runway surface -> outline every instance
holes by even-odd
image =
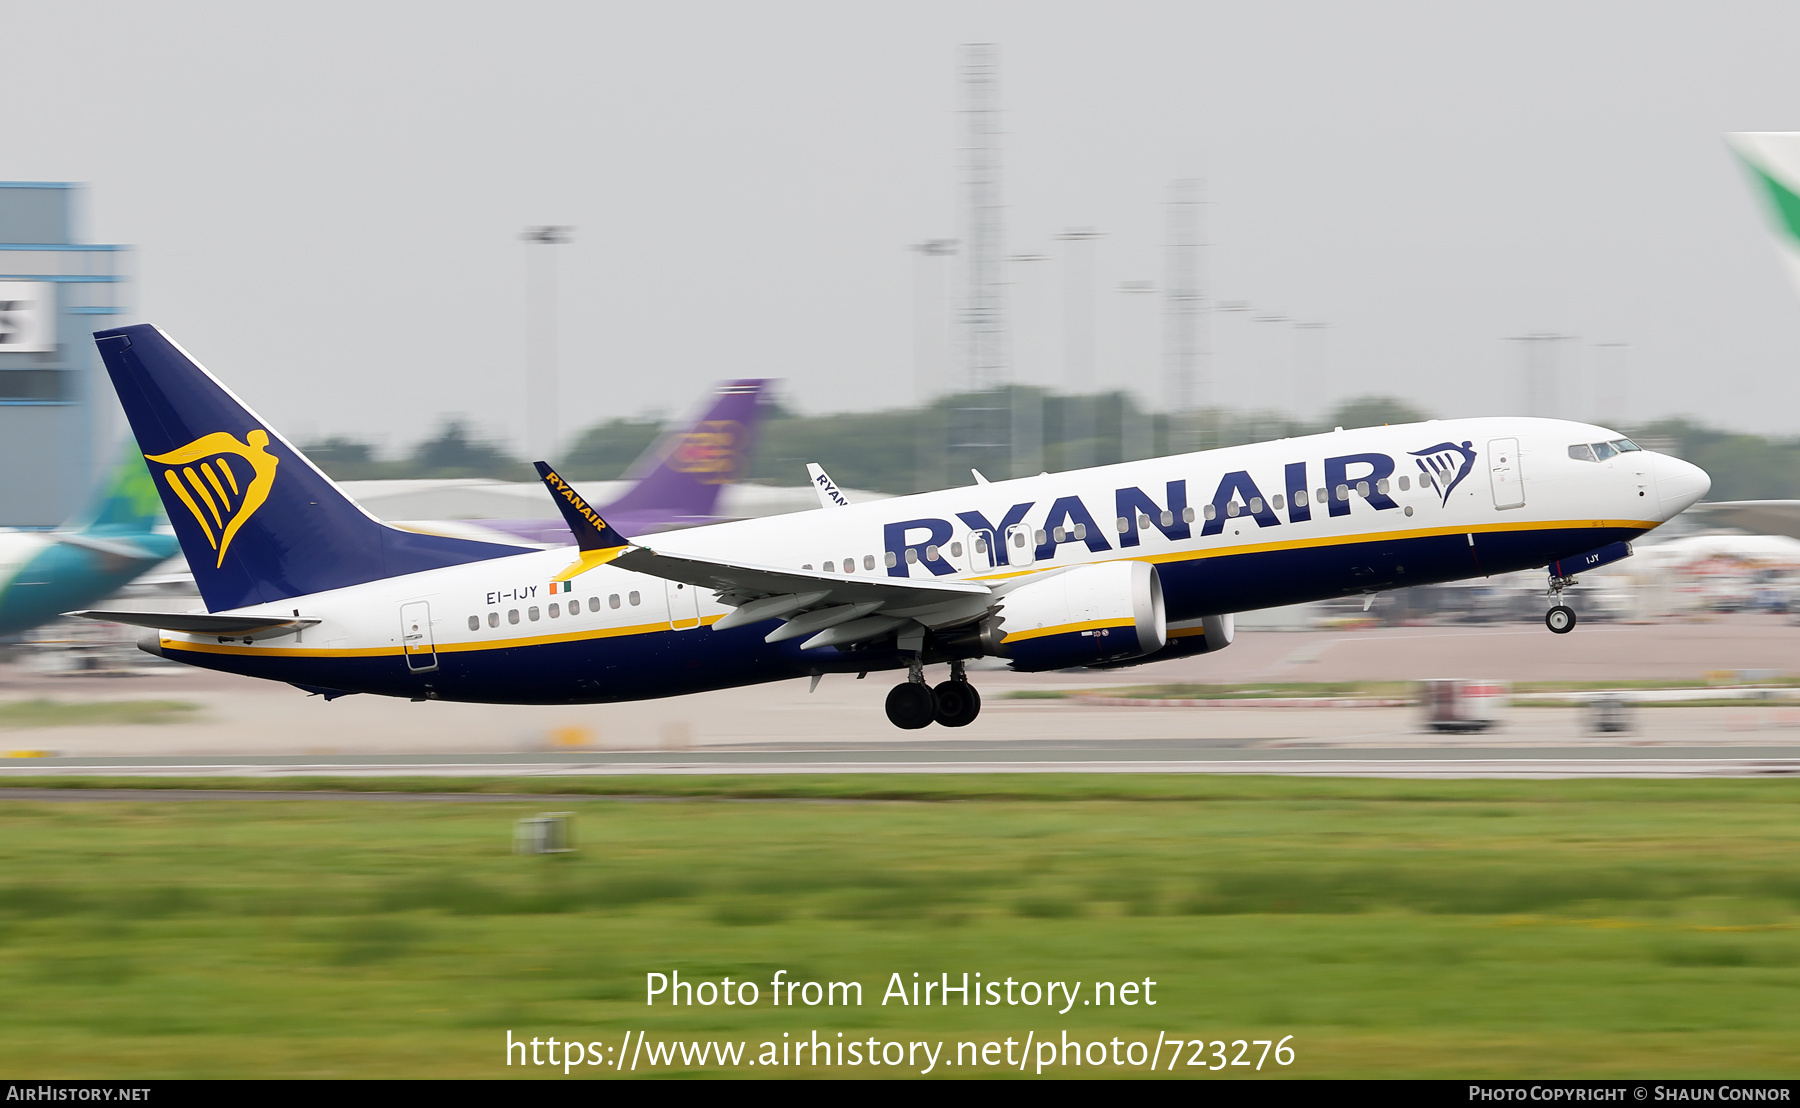
[[[829,676],[811,693],[805,679],[652,701],[568,706],[466,705],[352,695],[329,702],[280,684],[166,665],[125,677],[49,676],[18,664],[0,665],[0,702],[47,698],[62,702],[168,700],[194,708],[181,722],[0,729],[0,777],[81,776],[233,777],[527,776],[657,774],[892,773],[1187,773],[1442,777],[1756,777],[1800,774],[1800,705],[1775,703],[1640,709],[1628,733],[1594,735],[1579,708],[1515,707],[1496,730],[1472,737],[1427,732],[1413,707],[1282,707],[1252,702],[1205,708],[1139,706],[1116,696],[1124,685],[1197,680],[1225,685],[1462,677],[1519,681],[1555,678],[1624,682],[1652,677],[1704,686],[1726,667],[1790,674],[1800,659],[1800,627],[1779,616],[1733,616],[1706,623],[1585,626],[1569,637],[1513,625],[1392,628],[1343,632],[1245,633],[1230,651],[1127,671],[1016,674],[984,664],[970,674],[985,699],[981,718],[964,730],[897,731],[883,718],[881,700],[898,675]],[[1042,697],[1079,690],[1096,692],[1104,701]]]
[[[651,774],[656,775],[878,773],[1188,773],[1427,778],[1756,777],[1800,775],[1800,747],[1669,747],[1653,752],[1622,746],[1571,747],[1550,751],[1532,747],[1365,747],[1339,750],[1246,748],[1201,742],[1115,740],[1096,742],[1041,741],[814,744],[669,752],[422,754],[321,757],[257,756],[194,758],[82,758],[18,761],[0,768],[6,776],[285,777],[541,777]]]

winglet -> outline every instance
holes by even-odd
[[[628,541],[614,529],[565,481],[545,461],[536,461],[534,465],[574,536],[581,553],[579,559],[555,576],[555,581],[565,581],[587,570],[613,560],[628,547]]]
[[[819,498],[822,507],[849,507],[850,503],[822,468],[817,463],[807,463],[806,467],[811,481]]]

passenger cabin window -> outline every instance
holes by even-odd
[[[951,556],[959,558],[963,556],[963,545],[959,542],[953,542],[951,545]]]
[[[547,613],[550,618],[560,618],[560,607],[558,602],[553,602],[548,605]]]
[[[853,573],[856,568],[855,556],[844,558],[843,565],[843,570],[846,574]]]
[[[833,561],[826,561],[822,563],[822,571],[827,573],[836,572],[835,567],[836,563]]]
[[[884,556],[884,565],[888,568],[893,568],[897,566],[898,560],[896,554],[891,551],[887,551]]]
[[[1316,491],[1316,504],[1325,505],[1328,499],[1327,489],[1321,488]]]
[[[1305,489],[1294,490],[1294,503],[1296,507],[1306,507],[1309,502],[1308,494]]]
[[[637,606],[641,604],[641,596],[639,592],[634,590],[628,594],[628,601],[631,606]]]
[[[939,560],[939,554],[937,545],[928,545],[926,548],[926,557],[927,561],[935,562]]]
[[[498,627],[500,619],[499,612],[490,612],[487,617],[487,623],[490,628]]]
[[[529,620],[537,622],[540,618],[540,612],[539,608],[535,606],[530,606],[527,611]]]
[[[591,612],[598,612],[601,607],[601,600],[596,596],[588,598],[588,610]]]
[[[619,594],[611,594],[608,601],[611,608],[616,609],[620,607],[621,603],[621,598]]]
[[[1055,541],[1061,543],[1065,541],[1065,529],[1058,527],[1053,529],[1052,534]]]
[[[1403,492],[1410,490],[1410,480],[1408,476],[1403,475],[1398,478],[1399,489]]]
[[[1367,499],[1370,493],[1370,487],[1368,481],[1359,481],[1356,486],[1357,495]]]
[[[1260,514],[1263,509],[1263,502],[1261,497],[1255,497],[1250,500],[1249,509],[1252,514]],[[1167,512],[1164,516],[1167,517]]]
[[[1240,513],[1240,507],[1237,502],[1233,501],[1227,504],[1226,511],[1228,517],[1237,517]]]
[[[1339,484],[1335,490],[1337,498],[1340,502],[1349,500],[1349,489],[1347,485],[1343,484]]]
[[[873,570],[875,567],[875,560],[873,555],[866,555],[863,560],[864,568],[867,570]]]
[[[468,619],[468,626],[470,631],[477,631],[480,627],[480,620],[478,616],[472,615]]]
[[[1274,509],[1279,510],[1284,509],[1284,498],[1282,494],[1275,494],[1271,499],[1271,503]]]
[[[1389,481],[1385,478],[1377,480],[1376,487],[1377,492],[1383,495],[1387,495],[1389,491]]]
[[[520,612],[516,609],[510,609],[507,614],[508,623],[514,625],[518,624],[520,620]]]
[[[1191,507],[1183,508],[1182,517],[1184,522],[1191,523],[1195,520],[1195,510]]]
[[[1033,534],[1033,541],[1036,545],[1041,546],[1045,543],[1047,537],[1045,531],[1041,529],[1036,529]]]
[[[1217,515],[1217,510],[1215,505],[1211,504],[1204,505],[1203,514],[1205,521],[1211,521],[1215,519]]]

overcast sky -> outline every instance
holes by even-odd
[[[1165,197],[1175,177],[1204,176],[1208,295],[1255,306],[1214,320],[1213,397],[1227,404],[1319,408],[1344,396],[1388,391],[1446,416],[1520,409],[1518,334],[1560,332],[1572,416],[1590,417],[1625,344],[1631,381],[1624,422],[1677,413],[1754,431],[1800,433],[1800,312],[1722,131],[1800,129],[1800,6],[1789,4],[929,4],[18,4],[4,15],[7,115],[0,178],[87,181],[87,237],[134,245],[136,318],[160,324],[289,435],[347,432],[403,445],[458,412],[491,434],[518,437],[524,426],[525,225],[573,224],[576,242],[559,248],[564,430],[616,415],[682,408],[709,380],[779,375],[791,403],[810,412],[886,407],[914,398],[913,241],[957,235],[957,44],[989,40],[1000,47],[1008,253],[1051,256],[1016,266],[1014,328],[1022,379],[1060,381],[1062,229],[1096,227],[1100,374],[1160,397],[1155,301],[1116,292],[1122,281],[1164,281]],[[1312,332],[1251,320],[1257,314],[1328,325]]]

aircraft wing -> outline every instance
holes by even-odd
[[[738,609],[712,625],[718,631],[775,618],[785,621],[764,639],[775,642],[811,633],[802,649],[849,644],[884,636],[912,622],[934,627],[970,622],[988,611],[996,591],[980,583],[846,575],[765,566],[660,552],[644,546],[632,546],[612,560],[622,568],[711,590],[719,595],[720,602]]]
[[[289,617],[278,614],[258,616],[241,616],[200,613],[172,613],[108,610],[84,610],[64,613],[69,616],[189,634],[216,635],[227,638],[247,639],[276,637],[297,632],[319,623],[318,619]]]

